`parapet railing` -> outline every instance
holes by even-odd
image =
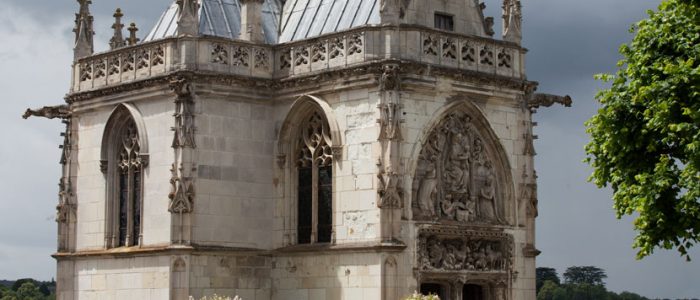
[[[197,45],[195,69],[227,75],[237,75],[263,79],[282,79],[303,76],[389,58],[422,63],[443,67],[465,70],[515,79],[524,79],[524,49],[515,44],[496,40],[441,31],[430,28],[407,26],[398,31],[399,37],[398,56],[386,53],[386,28],[370,26],[329,34],[315,38],[276,45],[260,45],[243,41],[212,37],[200,37],[193,39]],[[176,38],[167,38],[98,54],[78,60],[74,67],[73,93],[103,88],[150,78],[184,68],[180,62],[178,47],[180,40]]]

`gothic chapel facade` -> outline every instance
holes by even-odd
[[[483,16],[484,5],[474,0],[174,0],[149,33],[139,41],[135,24],[124,37],[121,10],[116,12],[109,52],[94,53],[91,0],[79,0],[72,82],[65,104],[27,111],[26,115],[62,119],[66,126],[61,163],[63,169],[57,211],[58,233],[58,299],[197,299],[215,294],[251,300],[326,299],[403,299],[415,291],[438,294],[441,299],[535,300],[535,218],[537,214],[537,187],[533,161],[532,115],[537,108],[557,103],[570,104],[570,98],[534,93],[538,84],[525,78],[525,49],[521,47],[521,1],[503,0],[503,39],[494,39],[493,18]]]

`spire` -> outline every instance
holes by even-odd
[[[504,40],[520,44],[522,39],[522,6],[520,0],[504,0],[503,9],[503,38]]]
[[[115,22],[112,26],[114,30],[114,34],[110,41],[110,47],[112,50],[120,48],[125,46],[126,42],[123,37],[122,30],[124,26],[121,22],[121,18],[124,16],[120,8],[117,8],[114,14]]]
[[[132,22],[129,27],[128,30],[130,33],[130,35],[127,41],[129,46],[135,45],[141,40],[137,38],[136,32],[139,30],[136,26],[136,24]]]
[[[179,36],[194,36],[198,35],[199,31],[199,16],[198,12],[199,8],[198,0],[176,0],[179,7],[180,15],[179,15],[177,31]]]
[[[75,38],[74,59],[77,59],[91,55],[94,51],[93,36],[94,36],[93,23],[93,17],[90,13],[89,6],[92,2],[91,0],[77,0],[80,5],[79,13],[76,14],[75,27],[73,31],[76,37]]]
[[[262,23],[262,6],[265,0],[241,0],[241,30],[240,39],[258,43],[264,43],[265,41],[264,33]]]

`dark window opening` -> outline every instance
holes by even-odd
[[[119,225],[118,229],[119,233],[118,242],[118,246],[126,246],[126,237],[128,229],[128,183],[127,181],[128,175],[123,172],[120,172],[119,177]]]
[[[478,285],[470,284],[468,284],[463,286],[462,299],[465,300],[484,300],[484,295],[482,286]]]
[[[311,243],[312,225],[312,195],[313,191],[312,180],[312,168],[300,168],[298,171],[298,208],[297,215],[298,215],[297,234],[298,244],[307,244]]]
[[[141,173],[138,168],[133,171],[133,187],[132,191],[133,207],[132,213],[133,219],[133,225],[131,237],[132,238],[131,245],[139,245],[140,240],[141,210]]]
[[[454,31],[454,21],[453,16],[445,14],[439,13],[435,13],[435,28],[442,30],[449,31]]]
[[[436,295],[440,298],[438,299],[446,300],[446,292],[443,286],[439,284],[431,283],[423,283],[420,287],[420,293],[424,295]]]
[[[329,166],[319,168],[318,184],[319,188],[318,195],[318,234],[317,241],[320,243],[331,243],[332,227],[332,167]]]

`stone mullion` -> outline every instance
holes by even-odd
[[[312,161],[312,208],[311,243],[313,244],[317,243],[318,239],[318,222],[319,218],[318,214],[319,202],[318,204],[319,199],[318,195],[319,191],[319,165],[315,158]]]
[[[134,246],[133,241],[134,214],[134,177],[134,172],[133,167],[131,161],[128,162],[126,179],[127,185],[127,209],[126,207],[127,215],[127,223],[125,245],[126,247]]]

